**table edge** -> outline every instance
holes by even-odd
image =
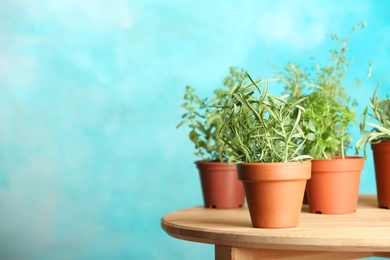
[[[194,228],[182,227],[179,225],[173,224],[164,219],[176,210],[165,215],[161,219],[161,228],[169,235],[175,238],[188,241],[209,244],[247,248],[258,249],[267,249],[290,250],[319,251],[350,252],[390,252],[390,248],[388,245],[384,246],[380,246],[374,245],[370,246],[364,245],[359,247],[360,241],[356,240],[354,245],[344,245],[341,243],[337,243],[337,240],[333,239],[324,239],[325,243],[321,245],[317,243],[310,243],[310,238],[307,239],[307,243],[303,244],[287,243],[278,243],[270,238],[269,243],[263,242],[262,243],[256,242],[250,242],[250,236],[242,234],[234,234],[234,241],[225,238],[222,231],[219,235],[218,232],[208,232]],[[208,237],[210,234],[214,234],[210,237]],[[366,195],[362,195],[358,197],[365,196]],[[208,236],[204,235],[208,233]]]

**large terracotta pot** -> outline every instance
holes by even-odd
[[[294,227],[298,225],[306,183],[310,177],[311,171],[311,161],[303,162],[269,163],[243,163],[237,165],[238,175],[239,179],[243,182],[247,202],[253,227],[264,228],[281,228]]]
[[[311,213],[331,214],[345,214],[355,212],[357,206],[361,171],[364,166],[364,157],[347,157],[344,159],[338,158],[327,160],[312,160],[312,174],[310,179],[307,184],[306,191],[308,199],[309,209]]]
[[[373,152],[374,161],[375,169],[376,182],[378,202],[378,206],[384,208],[390,208],[390,141],[381,141],[380,143],[371,145]]]
[[[220,162],[196,161],[195,163],[199,171],[200,178],[204,202],[204,207],[209,208],[218,208],[222,209],[243,207],[245,195],[242,183],[237,179],[237,172],[235,164]]]

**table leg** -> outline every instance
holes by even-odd
[[[373,253],[367,252],[335,252],[313,251],[306,251],[284,250],[278,250],[254,249],[240,248],[225,246],[221,246],[215,245],[215,260],[246,260],[269,259],[308,259],[324,260],[335,259],[348,259],[367,258],[373,256]],[[390,256],[389,254],[384,256]]]

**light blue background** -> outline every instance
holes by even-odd
[[[242,1],[161,1],[145,0],[92,1],[2,0],[0,6],[0,259],[213,259],[213,246],[182,241],[170,237],[160,229],[160,220],[163,215],[173,210],[202,204],[199,180],[194,164],[193,147],[187,137],[187,129],[175,130],[183,111],[179,108],[185,86],[190,83],[202,95],[210,94],[214,88],[220,86],[230,66],[243,66],[255,76],[272,76],[271,62],[283,67],[289,60],[308,67],[311,55],[323,60],[333,45],[327,34],[334,32],[344,37],[356,22],[365,21],[368,25],[366,29],[355,33],[350,42],[349,56],[357,59],[350,71],[350,77],[364,77],[369,59],[375,61],[374,76],[358,89],[350,88],[349,93],[361,103],[358,108],[361,113],[377,83],[381,83],[380,95],[389,94],[390,78],[389,68],[390,54],[390,5],[388,1]],[[370,149],[361,181],[360,193],[376,193]],[[359,137],[357,127],[354,131],[354,141]]]

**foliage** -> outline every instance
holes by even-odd
[[[303,153],[309,154],[316,159],[322,159],[344,154],[345,146],[351,140],[348,134],[345,130],[351,122],[354,122],[356,112],[348,107],[341,104],[335,100],[316,92],[311,92],[303,104],[306,109],[303,113],[302,128],[306,135],[307,141],[303,148]]]
[[[301,148],[305,141],[304,134],[299,124],[303,108],[299,105],[304,99],[298,100],[293,103],[288,102],[285,97],[277,97],[267,93],[268,86],[268,82],[260,80],[256,82],[247,74],[249,80],[249,84],[245,84],[246,88],[242,91],[242,85],[240,85],[233,91],[231,107],[222,108],[226,120],[222,130],[222,138],[231,149],[229,160],[236,162],[276,162],[297,161],[311,158],[309,156],[299,155]],[[262,92],[259,86],[262,82],[265,85]],[[253,90],[257,90],[259,95],[257,98]]]
[[[185,124],[189,126],[190,130],[189,135],[190,140],[195,144],[195,155],[200,157],[202,160],[219,161],[227,161],[225,154],[229,154],[229,149],[220,138],[221,130],[224,120],[223,115],[219,108],[222,107],[227,106],[234,88],[245,78],[245,72],[241,69],[230,67],[230,74],[224,79],[223,84],[224,87],[215,89],[211,98],[201,98],[195,93],[195,89],[190,86],[186,86],[185,92],[181,106],[186,111],[182,116],[182,120],[177,127],[178,128]]]
[[[298,100],[307,95],[307,99],[301,105],[307,109],[302,114],[302,129],[307,137],[307,141],[303,147],[303,154],[309,154],[315,159],[326,159],[337,156],[345,157],[345,152],[347,148],[352,140],[348,131],[349,126],[355,123],[356,112],[352,107],[356,105],[356,101],[352,100],[346,93],[346,86],[344,83],[349,68],[353,62],[349,60],[346,54],[348,46],[348,42],[352,33],[358,28],[364,28],[366,23],[362,22],[354,26],[347,38],[341,39],[335,34],[331,34],[331,39],[337,43],[337,48],[330,51],[330,56],[326,65],[321,67],[318,62],[309,70],[303,70],[297,65],[289,62],[283,71],[276,74],[276,79],[284,84],[284,94],[290,94],[289,101]],[[354,85],[356,86],[360,84],[361,80],[355,78]],[[371,70],[373,63],[371,62],[369,66],[368,77],[371,75]]]
[[[390,139],[390,99],[388,95],[385,99],[377,97],[377,91],[379,88],[379,84],[370,99],[370,103],[369,105],[372,110],[372,113],[368,113],[368,106],[365,108],[360,125],[360,131],[364,136],[357,141],[356,146],[356,154],[364,147],[364,153],[366,157],[366,147],[367,143],[378,143],[382,140]],[[376,122],[377,123],[367,122],[367,115]],[[366,125],[373,128],[370,130],[366,130]]]

